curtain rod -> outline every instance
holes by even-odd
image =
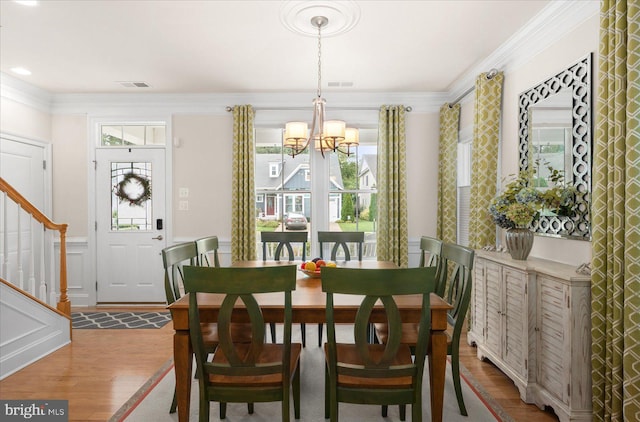
[[[465,97],[470,93],[475,90],[475,86],[472,86],[464,92],[457,98],[451,103],[449,104],[449,108],[450,108],[461,100]],[[487,73],[486,78],[488,80],[490,80],[498,74],[498,70],[494,68],[493,68]]]
[[[254,107],[254,110],[259,111],[305,111],[310,109],[310,107]],[[359,111],[378,111],[380,108],[372,107],[327,107],[328,109],[333,110]],[[233,107],[227,106],[225,111],[229,112],[233,111]],[[408,106],[404,109],[408,112],[412,112],[412,107]]]

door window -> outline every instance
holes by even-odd
[[[111,162],[111,182],[112,188],[111,201],[111,230],[116,231],[147,230],[152,230],[152,162]]]

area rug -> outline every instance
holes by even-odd
[[[149,329],[160,328],[164,326],[171,320],[171,316],[169,312],[72,312],[72,329]]]
[[[177,414],[169,414],[169,409],[173,395],[175,383],[173,365],[170,360],[130,398],[112,417],[108,422],[169,422],[178,420]],[[512,418],[487,394],[465,368],[461,366],[463,394],[469,417],[462,416],[459,411],[451,376],[451,367],[448,361],[447,366],[443,420],[449,422],[493,422],[498,421],[513,422]],[[322,348],[310,346],[303,349],[301,360],[301,417],[298,421],[307,422],[324,422],[324,357]],[[245,404],[228,404],[226,422],[270,422],[281,419],[281,409],[279,401],[274,403],[255,403],[255,414],[249,415]],[[397,406],[389,406],[388,418],[382,418],[380,406],[341,404],[339,408],[340,422],[356,422],[371,421],[396,422],[400,420]],[[191,392],[190,421],[198,420],[198,384],[195,378],[192,383]],[[425,371],[425,387],[423,391],[423,421],[431,421],[431,412],[429,402],[428,367]],[[219,403],[210,403],[211,420],[217,420],[219,413]],[[293,421],[293,402],[291,404],[292,419]]]

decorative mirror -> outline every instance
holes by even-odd
[[[570,215],[561,215],[548,210],[542,213],[532,229],[537,234],[575,239],[591,240],[590,205],[591,183],[591,149],[592,139],[591,116],[591,53],[574,65],[519,95],[519,162],[520,170],[529,170],[531,166],[536,166],[536,178],[533,184],[541,190],[547,189],[549,178],[549,167],[562,172],[565,181],[575,188],[575,205]]]

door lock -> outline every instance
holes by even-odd
[[[152,240],[163,240],[163,236],[162,235],[158,235],[158,236],[152,238]]]

